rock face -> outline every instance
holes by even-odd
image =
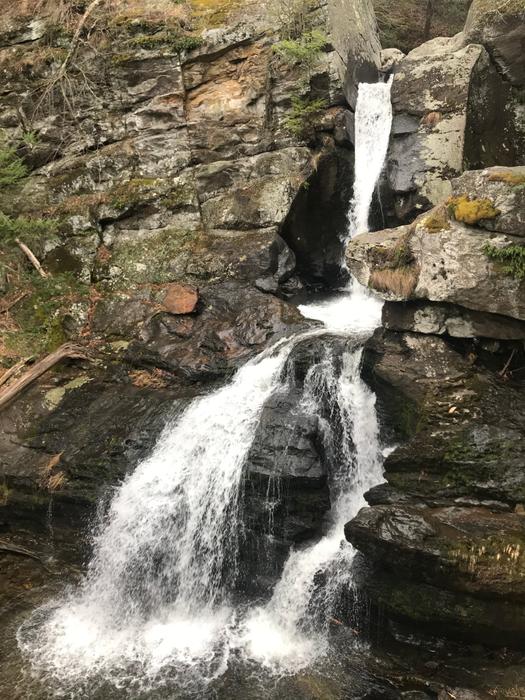
[[[394,111],[393,135],[389,151],[386,174],[394,199],[395,219],[410,220],[419,212],[435,204],[451,193],[449,178],[460,175],[465,167],[478,168],[495,165],[512,165],[522,160],[525,152],[525,132],[516,117],[516,106],[510,87],[502,80],[485,49],[477,44],[463,44],[461,37],[433,39],[412,51],[400,61],[396,62],[392,96]]]
[[[386,484],[366,494],[372,508],[363,510],[346,527],[347,538],[363,552],[372,568],[366,576],[366,591],[393,622],[417,626],[418,630],[496,644],[522,645],[525,635],[523,608],[525,579],[523,502],[525,495],[523,465],[523,392],[516,386],[504,383],[484,362],[484,356],[467,345],[452,346],[439,337],[380,330],[371,341],[365,356],[366,377],[377,392],[382,423],[391,426],[402,443],[385,461]]]
[[[466,172],[450,182],[451,197],[407,226],[358,236],[348,245],[346,262],[357,279],[388,300],[383,309],[384,329],[377,331],[365,348],[365,377],[376,392],[385,442],[398,445],[384,462],[386,482],[365,495],[372,508],[362,510],[346,527],[347,538],[363,553],[362,584],[373,604],[386,616],[393,634],[404,640],[423,633],[520,648],[525,640],[523,602],[525,595],[524,443],[523,342],[525,335],[524,226],[523,167],[498,167]]]
[[[410,226],[358,236],[347,246],[348,267],[361,283],[370,286],[388,300],[423,300],[452,303],[470,310],[506,316],[523,321],[525,317],[525,284],[521,270],[521,261],[524,253],[522,219],[525,208],[522,192],[523,169],[519,168],[506,169],[495,168],[480,172],[468,172],[451,184],[455,196],[427,214],[421,216]]]
[[[430,303],[423,301],[402,303],[386,302],[384,306],[382,319],[384,327],[392,330],[411,331],[416,333],[436,335],[445,335],[455,338],[486,338],[506,340],[525,340],[525,323],[504,316],[473,311],[453,304],[441,303]]]

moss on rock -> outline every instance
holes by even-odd
[[[474,225],[483,220],[487,220],[494,219],[501,214],[501,211],[495,207],[492,201],[488,199],[472,199],[465,195],[450,198],[447,203],[450,215],[457,221],[470,225]]]

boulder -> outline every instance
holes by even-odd
[[[462,45],[461,37],[433,39],[412,51],[396,65],[392,93],[394,113],[392,137],[387,159],[386,175],[394,197],[395,219],[411,220],[423,209],[435,204],[451,193],[450,178],[461,174],[465,166],[472,168],[480,168],[497,164],[512,165],[521,160],[525,153],[525,131],[516,119],[514,99],[508,85],[504,83],[491,62],[488,54],[482,46],[474,44]]]
[[[362,587],[392,625],[401,626],[405,638],[428,633],[488,644],[520,646],[525,638],[525,618],[523,614],[525,575],[523,552],[525,529],[522,504],[525,499],[525,481],[523,471],[523,395],[517,380],[504,382],[496,368],[508,359],[513,345],[509,345],[496,358],[474,343],[449,343],[437,336],[379,330],[368,343],[364,355],[365,377],[377,394],[377,405],[386,441],[399,445],[384,461],[386,484],[375,488],[365,495],[372,507],[363,510],[345,527],[346,536],[363,554]],[[515,366],[521,366],[523,351]]]
[[[519,0],[491,4],[483,0],[474,0],[471,6],[464,29],[464,42],[483,44],[488,51],[504,77],[514,85],[519,86],[525,86],[525,63],[523,59],[523,55],[525,48],[525,8]]]
[[[434,303],[422,301],[411,301],[404,303],[386,302],[383,308],[382,322],[384,327],[391,330],[406,331],[423,334],[446,335],[456,338],[489,338],[503,340],[525,340],[525,323],[504,316],[474,311],[457,305],[442,303]]]
[[[337,67],[344,86],[344,91],[348,104],[355,110],[358,86],[360,82],[377,82],[381,67],[380,54],[381,50],[373,4],[372,0],[328,0],[328,24],[330,36],[337,55]]]
[[[196,315],[175,315],[161,311],[152,316],[143,326],[137,338],[127,347],[126,358],[135,366],[160,368],[192,382],[207,379],[211,380],[229,375],[242,363],[263,349],[271,339],[309,327],[310,323],[304,319],[295,306],[247,286],[242,288],[234,281],[201,288],[200,295],[202,310]]]
[[[386,73],[392,72],[393,69],[405,58],[405,54],[399,49],[395,48],[391,48],[387,49],[383,49],[380,54],[381,66],[381,70]]]
[[[300,341],[292,350],[283,371],[281,387],[266,402],[245,465],[244,500],[245,544],[242,549],[243,567],[243,586],[253,589],[266,588],[277,579],[291,547],[319,539],[324,530],[324,523],[330,508],[330,482],[338,467],[336,449],[329,440],[322,420],[330,418],[332,431],[340,437],[343,433],[339,415],[330,402],[330,394],[319,389],[314,399],[310,392],[309,377],[316,367],[331,367],[336,375],[340,370],[340,359],[345,347],[345,339],[323,335],[321,341],[317,338]]]
[[[525,283],[522,270],[522,261],[525,256],[521,227],[524,205],[521,188],[513,181],[522,177],[520,169],[506,171],[496,168],[482,173],[468,173],[451,184],[457,195],[428,213],[420,216],[412,225],[357,236],[348,244],[346,256],[348,267],[361,283],[369,286],[388,300],[424,300],[450,303],[473,310],[525,320]],[[505,231],[519,231],[520,236],[502,233]],[[480,195],[476,188],[481,183]]]
[[[196,309],[199,299],[198,290],[191,286],[171,283],[167,285],[165,294],[162,303],[167,312],[175,315],[188,314],[193,313]]]
[[[478,226],[489,231],[521,237],[525,237],[525,166],[507,167],[496,166],[480,171],[468,171],[452,181],[452,192],[454,196],[459,197],[465,196],[471,200],[489,200],[494,208],[500,213],[496,217],[480,219],[476,222]]]

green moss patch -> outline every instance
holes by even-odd
[[[144,34],[134,37],[130,43],[134,47],[146,50],[159,50],[166,49],[175,53],[192,50],[202,45],[203,41],[201,37],[190,34],[185,34],[175,31],[171,31],[167,30],[153,34]]]
[[[130,283],[136,284],[153,283],[163,283],[172,281],[177,278],[172,269],[172,262],[178,255],[192,243],[198,234],[194,232],[172,228],[168,228],[152,236],[135,241],[127,240],[113,249],[109,263],[111,269],[118,268],[115,272],[115,286],[121,286]]]
[[[501,271],[519,280],[525,279],[525,246],[515,245],[511,245],[503,248],[497,247],[487,242],[483,247],[483,253],[493,262],[500,266]]]
[[[45,279],[33,274],[26,278],[30,285],[28,296],[17,305],[13,312],[13,318],[17,325],[17,329],[4,334],[4,342],[7,349],[21,356],[26,356],[54,350],[66,340],[63,324],[64,316],[70,311],[72,304],[88,298],[88,286],[81,284],[71,273],[63,273]]]

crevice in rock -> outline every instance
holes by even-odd
[[[297,272],[303,281],[310,286],[338,287],[347,280],[347,271],[341,267],[344,251],[344,239],[348,226],[347,213],[352,194],[352,187],[354,171],[353,152],[344,148],[336,147],[321,157],[315,171],[300,189],[282,226],[280,234],[295,254],[297,262]]]

